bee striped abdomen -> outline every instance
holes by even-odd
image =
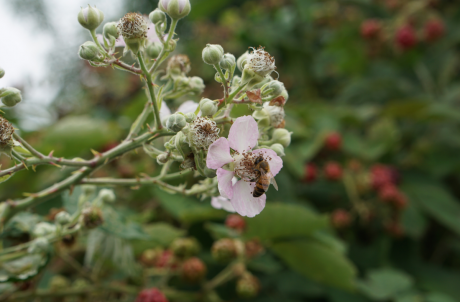
[[[259,197],[265,193],[265,191],[262,186],[257,183],[254,189],[253,193],[253,197]]]
[[[265,193],[268,189],[270,184],[270,179],[264,175],[262,175],[258,180],[256,183],[253,193],[253,197],[259,197]]]

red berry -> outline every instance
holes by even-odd
[[[171,268],[173,269],[177,267],[176,260],[174,257],[174,253],[170,250],[165,250],[159,256],[156,262],[155,266],[159,268]]]
[[[364,38],[369,40],[377,38],[380,35],[381,31],[381,22],[375,19],[369,19],[364,21],[363,21],[361,25],[361,36]]]
[[[308,163],[305,167],[305,173],[304,180],[307,182],[314,182],[317,178],[317,169],[316,165],[312,163]]]
[[[225,225],[229,228],[234,229],[241,232],[245,229],[246,225],[246,223],[245,221],[240,215],[236,214],[231,214],[226,217]]]
[[[384,202],[390,203],[394,203],[397,198],[399,197],[400,193],[398,189],[398,188],[391,184],[386,184],[379,189],[379,198]]]
[[[424,30],[424,34],[426,41],[431,42],[432,42],[438,39],[444,35],[445,30],[444,23],[440,20],[435,19],[437,20],[432,20],[427,22],[425,25]]]
[[[396,174],[392,169],[388,167],[383,165],[377,164],[378,165],[374,165],[371,169],[371,182],[374,189],[379,189],[384,186],[390,184],[395,184],[397,179],[396,180],[397,176]]]
[[[148,289],[144,289],[139,293],[135,302],[168,302],[167,298],[165,297],[163,293],[156,288],[152,288]]]
[[[182,264],[181,275],[182,279],[183,279],[188,282],[192,283],[196,283],[200,281],[205,277],[207,270],[206,266],[205,265],[200,259],[196,257],[192,257],[187,260]]]
[[[340,134],[336,132],[332,132],[334,133],[330,133],[326,138],[325,142],[325,146],[327,150],[335,151],[340,150],[342,143],[342,139]]]
[[[416,35],[414,28],[410,25],[407,24],[399,28],[396,33],[396,41],[398,46],[405,50],[407,50],[412,48],[417,44],[417,40]]]
[[[331,213],[331,222],[334,227],[338,229],[344,228],[349,226],[351,222],[351,216],[348,212],[348,211],[342,209],[338,209]]]
[[[328,162],[325,167],[324,170],[326,178],[329,180],[337,181],[338,180],[342,177],[342,169],[340,165],[336,162]]]

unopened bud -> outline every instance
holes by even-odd
[[[22,97],[21,92],[17,88],[11,87],[8,87],[0,89],[0,97],[3,104],[8,107],[13,107],[17,104],[22,101]]]
[[[177,20],[178,20],[185,17],[190,13],[191,9],[190,1],[188,0],[160,0],[158,6],[161,10],[169,15],[172,19]]]
[[[52,224],[45,222],[39,222],[34,228],[33,233],[32,233],[34,237],[41,237],[46,236],[52,234],[56,231],[56,226]]]
[[[276,152],[277,155],[281,157],[281,156],[285,156],[283,144],[282,146],[280,143],[277,143],[273,144],[268,148]]]
[[[274,143],[278,143],[285,147],[287,147],[290,145],[291,139],[291,132],[288,131],[288,130],[280,128],[273,130],[272,138],[272,142]]]
[[[199,77],[195,76],[193,77],[191,77],[189,82],[190,88],[192,93],[196,95],[200,95],[203,91],[205,87],[205,85],[203,79]]]
[[[0,78],[3,78],[5,74],[5,70],[4,69],[0,67]]]
[[[252,298],[256,297],[260,289],[260,283],[258,279],[254,276],[248,272],[246,272],[237,282],[236,289],[238,296],[242,297],[243,298]]]
[[[190,283],[196,283],[200,281],[205,277],[207,270],[207,269],[205,265],[200,259],[196,257],[192,257],[185,261],[182,266],[181,273],[181,278],[186,281]]]
[[[40,237],[33,240],[27,251],[31,254],[40,253],[46,253],[49,249],[49,242],[46,238],[42,237]]]
[[[79,49],[78,54],[80,58],[85,60],[92,61],[99,60],[99,56],[101,55],[100,49],[98,47],[95,43],[91,41],[87,41],[81,45]]]
[[[217,111],[218,110],[218,106],[217,102],[215,102],[209,99],[205,98],[200,101],[200,110],[203,116],[210,116],[214,115]]]
[[[224,55],[219,64],[220,67],[224,69],[229,70],[233,69],[236,63],[236,59],[235,56],[229,53],[225,54]]]
[[[278,96],[282,93],[285,88],[283,83],[277,80],[273,80],[266,84],[262,90],[262,95],[263,97],[270,96],[274,97]]]
[[[178,238],[171,243],[170,248],[173,252],[176,257],[181,258],[188,258],[195,255],[199,252],[200,248],[198,241],[194,238]]]
[[[246,64],[247,64],[247,60],[249,55],[249,53],[247,50],[244,54],[239,57],[237,61],[237,65],[238,69],[242,72],[243,71]]]
[[[100,10],[95,7],[94,8],[89,5],[87,6],[89,7],[82,8],[79,13],[78,16],[78,20],[81,25],[85,28],[89,30],[94,30],[101,24],[104,19],[104,14]]]
[[[166,21],[166,15],[164,12],[157,8],[149,14],[149,18],[153,24],[161,23],[165,23]]]
[[[115,201],[116,199],[115,192],[114,194],[113,190],[107,189],[101,189],[98,195],[98,196],[103,202],[107,203],[111,203]]]
[[[96,191],[97,187],[94,185],[83,185],[81,186],[82,192],[85,196],[89,196],[94,194]]]
[[[177,113],[169,116],[166,120],[165,126],[170,130],[175,132],[179,132],[181,129],[185,127],[187,122],[186,121],[185,116],[179,113]]]
[[[176,49],[177,45],[177,40],[173,39],[171,39],[167,45],[165,44],[166,51],[168,52],[172,52]]]
[[[210,65],[214,65],[219,64],[223,57],[224,53],[222,46],[215,44],[207,44],[207,45],[203,50],[202,54],[202,58],[205,63]]]
[[[226,238],[215,241],[211,249],[212,256],[216,261],[224,263],[227,263],[231,261],[237,257],[237,250],[234,239]]]
[[[120,34],[116,22],[109,22],[105,24],[103,28],[103,35],[107,40],[116,39],[118,38]]]
[[[162,49],[162,45],[159,43],[151,43],[147,46],[146,51],[147,56],[153,59],[156,59],[159,55],[160,54]]]
[[[89,229],[91,229],[95,228],[99,226],[104,222],[101,210],[99,208],[95,207],[91,207],[84,209],[82,212],[81,221],[83,226]]]
[[[189,123],[193,121],[194,119],[195,121],[196,115],[194,113],[191,112],[183,114],[185,115],[186,122]]]
[[[69,213],[65,211],[60,211],[62,212],[57,213],[55,219],[56,222],[61,225],[65,225],[69,223],[71,221],[71,217]]]
[[[167,163],[169,160],[169,155],[167,153],[163,153],[159,155],[156,158],[157,162],[159,165],[163,165]]]

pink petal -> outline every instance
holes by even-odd
[[[264,194],[258,198],[254,198],[252,194],[256,183],[251,183],[240,180],[235,185],[233,188],[233,198],[231,198],[231,202],[234,208],[238,214],[249,217],[253,217],[260,213],[264,209],[266,201],[266,195]]]
[[[209,148],[206,161],[207,167],[211,169],[217,169],[228,163],[233,161],[232,155],[231,157],[230,152],[229,144],[226,138],[221,137],[214,142]]]
[[[223,209],[227,211],[227,212],[231,212],[234,213],[235,211],[229,199],[222,196],[217,196],[219,197],[212,197],[211,202],[211,204],[214,208],[219,209]]]
[[[231,148],[241,153],[251,150],[257,143],[258,138],[259,134],[257,123],[252,116],[244,116],[236,119],[230,129],[228,138],[229,142]]]
[[[253,150],[252,153],[255,154],[263,154],[264,159],[269,162],[270,170],[273,176],[276,176],[279,172],[283,166],[283,162],[281,158],[277,155],[275,151],[268,149],[263,148],[261,149]]]
[[[233,187],[232,180],[234,175],[234,171],[228,171],[224,169],[220,168],[218,168],[216,172],[218,181],[218,188],[221,195],[227,198],[232,198],[233,196]]]

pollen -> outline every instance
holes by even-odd
[[[264,47],[260,46],[256,50],[254,47],[249,55],[247,61],[248,67],[254,71],[262,76],[269,74],[276,69],[275,62],[275,58],[265,51]]]
[[[8,146],[12,146],[13,142],[13,140],[12,136],[14,132],[14,129],[11,123],[2,117],[0,117],[0,148],[3,148]]]
[[[144,17],[137,13],[128,13],[122,18],[118,21],[117,27],[124,39],[132,39],[147,38],[148,24]]]
[[[205,149],[208,149],[209,146],[219,138],[219,134],[220,130],[217,126],[215,122],[208,118],[204,117],[197,117],[191,124],[190,131],[192,142],[195,146]]]
[[[243,180],[247,182],[253,182],[260,176],[258,172],[254,170],[255,164],[255,159],[261,156],[266,160],[271,160],[272,157],[266,156],[262,153],[257,153],[255,154],[251,152],[244,152],[240,154],[240,153],[236,151],[233,155],[234,161],[234,173],[238,176]]]

